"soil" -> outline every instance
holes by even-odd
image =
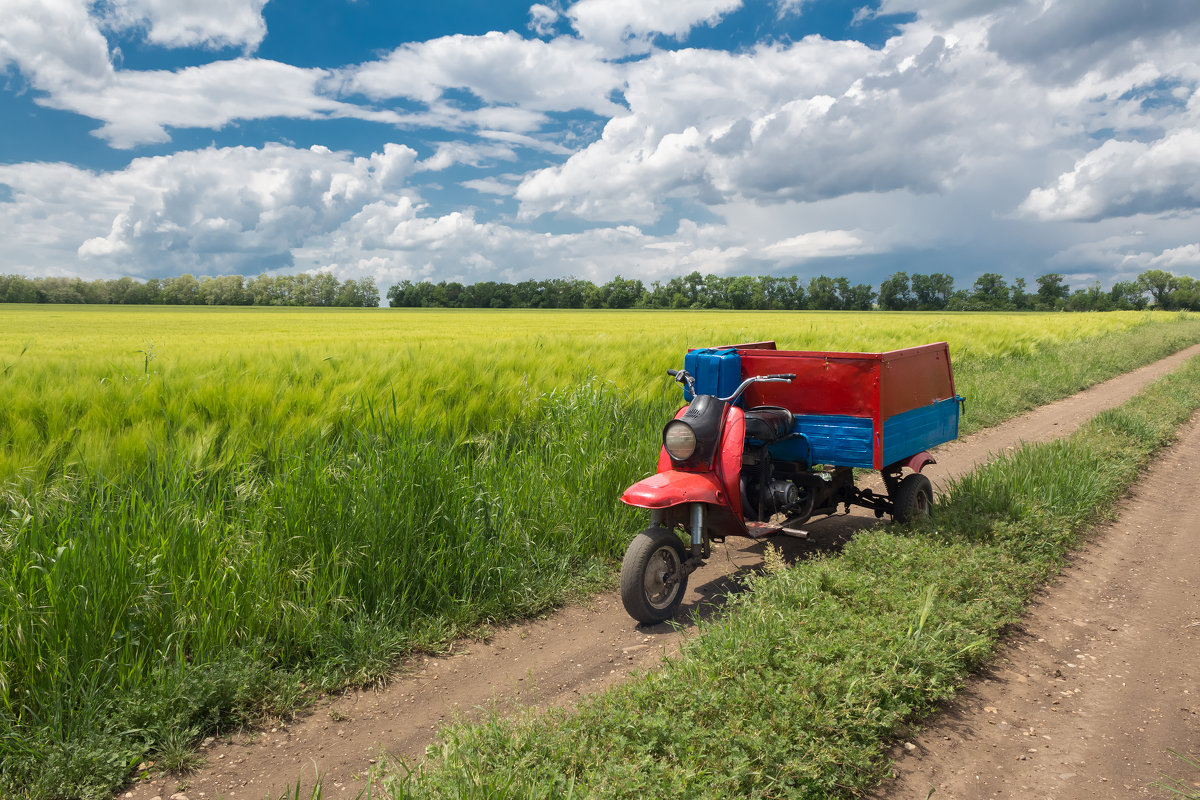
[[[1122,797],[1142,792],[1161,772],[1186,773],[1166,750],[1200,749],[1196,676],[1200,666],[1200,562],[1196,552],[1200,501],[1194,491],[1200,458],[1200,427],[1194,426],[1146,478],[1116,525],[1103,531],[1032,609],[1022,630],[1009,639],[991,669],[973,681],[959,699],[895,754],[897,779],[885,786],[879,798],[925,798],[932,787],[936,797]],[[721,613],[722,598],[738,590],[739,578],[760,566],[765,543],[732,538],[715,546],[707,566],[692,574],[678,625],[636,626],[622,608],[618,593],[609,593],[543,618],[495,631],[484,640],[457,642],[450,655],[412,657],[387,687],[328,698],[291,722],[204,743],[205,766],[186,776],[162,776],[133,786],[121,796],[133,800],[167,797],[183,789],[191,800],[274,798],[297,789],[306,797],[319,774],[325,799],[352,798],[363,789],[370,768],[384,752],[410,763],[420,760],[442,726],[453,719],[476,719],[491,709],[562,706],[654,666],[695,629],[696,619]],[[938,463],[925,468],[935,485],[1025,441],[1042,441],[1065,435],[1102,410],[1119,405],[1147,384],[1200,353],[1200,345],[934,451]],[[777,537],[772,541],[789,560],[837,547],[856,531],[879,523],[869,511],[808,522],[808,539]]]
[[[1200,774],[1171,753],[1200,754],[1200,505],[1196,477],[1200,472],[1200,417],[1181,433],[1180,440],[1157,460],[1122,507],[1117,522],[1099,529],[1054,583],[1045,588],[985,672],[975,677],[955,700],[893,754],[895,778],[873,795],[878,800],[925,798],[969,800],[988,798],[1055,798],[1059,800],[1166,796],[1155,784],[1165,775],[1184,780],[1188,788],[1200,787]]]

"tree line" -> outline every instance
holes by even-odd
[[[372,278],[339,280],[330,273],[271,276],[264,274],[248,279],[238,275],[197,278],[189,273],[173,278],[140,281],[127,277],[110,280],[83,281],[79,278],[49,277],[31,279],[18,275],[0,275],[0,303],[153,304],[172,305],[377,307],[381,299],[378,290]]]
[[[806,283],[796,276],[726,276],[691,274],[645,285],[640,280],[617,277],[601,285],[577,278],[529,280],[513,284],[489,281],[472,284],[442,281],[438,283],[404,281],[389,288],[387,295],[391,307],[484,308],[595,308],[815,310],[916,310],[939,311],[1026,310],[1138,310],[1146,308],[1200,310],[1200,280],[1152,269],[1129,281],[1118,281],[1107,291],[1098,283],[1072,292],[1063,274],[1049,273],[1036,278],[1036,288],[1028,287],[1024,277],[1009,284],[999,273],[984,273],[967,289],[955,289],[953,277],[944,273],[929,274],[897,272],[882,282],[878,291],[868,284],[851,284],[845,277],[816,276]]]
[[[695,272],[663,282],[654,281],[648,288],[641,280],[617,277],[601,285],[577,278],[529,280],[513,284],[489,281],[466,285],[456,282],[402,282],[391,287],[386,294],[392,307],[506,308],[601,308],[616,309],[639,308],[664,309],[679,308],[797,310],[811,308],[867,310],[873,307],[877,292],[868,284],[852,284],[845,278],[815,277],[806,284],[798,277],[704,275]]]
[[[805,281],[798,277],[700,275],[699,271],[646,285],[641,280],[618,277],[599,285],[578,278],[559,278],[511,283],[485,281],[477,283],[404,281],[391,287],[386,295],[392,307],[486,308],[728,309],[757,310],[926,310],[930,311],[1049,310],[1081,311],[1135,309],[1200,310],[1200,281],[1161,270],[1147,270],[1131,281],[1119,281],[1106,291],[1098,283],[1072,291],[1061,273],[1049,273],[1036,278],[1033,288],[1021,277],[1009,284],[999,273],[984,273],[967,289],[956,289],[951,275],[895,272],[875,288],[871,285],[820,275]],[[381,295],[371,278],[339,280],[329,273],[247,277],[237,275],[197,278],[192,275],[142,281],[129,278],[89,281],[64,277],[28,278],[17,275],[0,275],[0,303],[55,303],[376,307]]]

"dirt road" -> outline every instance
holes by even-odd
[[[350,693],[324,702],[304,718],[225,743],[212,741],[205,749],[206,766],[185,778],[165,777],[135,786],[122,796],[135,800],[171,796],[183,784],[190,800],[276,797],[300,780],[307,790],[318,773],[323,777],[324,797],[336,800],[358,794],[367,771],[382,750],[413,761],[421,756],[441,725],[458,714],[475,715],[481,707],[519,702],[539,706],[566,704],[658,663],[692,628],[634,626],[615,594],[606,594],[583,606],[564,609],[550,617],[498,631],[485,642],[461,642],[450,657],[413,659],[386,690]],[[1082,655],[1068,667],[1054,666],[1072,679],[1043,689],[1052,693],[1080,690],[1080,699],[1108,694],[1121,674],[1128,685],[1137,686],[1134,670],[1113,659],[1136,657],[1130,646],[1164,653],[1163,666],[1175,662],[1148,631],[1148,624],[1189,624],[1184,608],[1171,600],[1172,619],[1147,622],[1131,617],[1152,612],[1167,601],[1140,592],[1148,585],[1129,573],[1137,565],[1132,561],[1114,563],[1114,577],[1126,582],[1105,591],[1115,609],[1105,616],[1093,605],[1069,617],[1083,623],[1072,639],[1043,635],[1038,647],[1063,644],[1055,655],[1069,656],[1077,645]],[[1196,346],[1147,367],[936,450],[938,464],[925,470],[935,482],[967,472],[974,464],[1025,441],[1040,441],[1064,435],[1103,409],[1121,404],[1151,380],[1169,372],[1200,351]],[[722,595],[737,589],[737,578],[761,564],[761,543],[731,539],[727,546],[717,545],[707,566],[692,575],[684,610],[698,616],[720,613]],[[782,539],[775,541],[792,560],[814,549],[835,547],[859,529],[878,523],[873,516],[846,515],[809,524],[809,540]],[[1134,729],[1152,724],[1141,720],[1178,716],[1185,703],[1166,691],[1180,679],[1163,675],[1162,692],[1145,695],[1155,703],[1138,716],[1112,718],[1113,728],[1091,734],[1136,742]],[[1036,711],[1010,702],[975,725],[1004,722],[1019,733],[1018,725],[1037,728]],[[1149,505],[1159,516],[1140,522],[1147,530],[1187,521],[1169,518],[1179,501]],[[917,797],[915,788],[925,780],[903,760],[900,771],[916,783],[896,783],[889,797]],[[1106,640],[1115,643],[1102,649],[1080,635],[1119,617],[1122,621]],[[1155,585],[1191,590],[1193,618],[1200,574],[1189,584],[1157,580]],[[1040,696],[1050,717],[1058,715],[1067,695]],[[1063,765],[1057,774],[1076,773],[1060,785],[1083,784],[1084,767]],[[1130,559],[1148,557],[1141,538],[1117,535],[1130,541]],[[1027,752],[1026,762],[997,763],[997,776],[1015,765],[1033,768],[1035,755]],[[917,752],[942,753],[946,748],[920,740]],[[1028,740],[1026,750],[1042,746],[1041,731]],[[971,735],[964,725],[953,737],[966,742]],[[1090,682],[1102,677],[1107,682],[1093,692]],[[946,763],[937,775],[960,768]],[[1174,675],[1191,668],[1180,661]],[[1175,475],[1184,482],[1190,479],[1187,471]],[[1139,588],[1136,601],[1129,601],[1134,586]],[[1193,644],[1200,632],[1190,628]],[[1009,791],[1011,781],[995,788]]]
[[[905,749],[897,750],[897,779],[883,786],[876,800],[926,798],[932,788],[935,800],[973,800],[987,798],[1054,798],[1058,800],[1102,800],[1165,795],[1150,786],[1164,774],[1187,780],[1188,786],[1200,786],[1200,774],[1169,752],[1200,753],[1200,493],[1200,421],[1195,421],[1147,475],[1123,506],[1117,522],[1098,531],[1072,564],[1029,610],[1018,633],[1009,637],[992,667],[978,678]]]

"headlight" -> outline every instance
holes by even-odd
[[[695,453],[697,445],[697,439],[694,431],[689,425],[678,420],[668,423],[664,430],[663,439],[664,446],[670,456],[676,460],[687,460]]]

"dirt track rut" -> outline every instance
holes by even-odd
[[[982,800],[986,798],[1048,798],[1078,800],[1164,796],[1150,786],[1164,774],[1186,779],[1189,786],[1200,786],[1200,774],[1174,757],[1170,751],[1200,754],[1200,501],[1196,477],[1200,472],[1200,417],[1183,432],[1179,441],[1156,462],[1123,505],[1117,522],[1099,529],[1072,563],[1027,612],[1020,631],[1009,637],[991,667],[977,678],[904,749],[897,750],[896,779],[881,787],[876,800],[926,798],[932,788],[935,800]]]
[[[542,707],[567,704],[656,664],[690,632],[692,627],[635,626],[625,613],[616,594],[604,594],[581,606],[566,608],[549,617],[499,630],[485,642],[464,641],[447,657],[418,657],[405,664],[401,675],[383,690],[351,692],[325,701],[300,719],[249,735],[237,735],[232,743],[212,742],[205,750],[206,766],[184,778],[167,776],[134,786],[122,796],[135,800],[170,796],[183,784],[190,800],[204,800],[276,797],[300,781],[306,792],[320,773],[326,799],[335,800],[356,796],[371,765],[383,750],[410,761],[420,758],[442,724],[461,714],[471,718],[482,707],[520,703]],[[1152,380],[1169,372],[1200,351],[1200,344],[1138,370],[936,450],[938,464],[925,470],[936,484],[1024,441],[1042,441],[1066,434],[1096,413],[1125,401]],[[731,539],[727,545],[717,545],[707,566],[692,575],[683,611],[698,616],[720,613],[722,596],[737,589],[737,578],[761,564],[762,543]],[[873,516],[853,514],[810,523],[808,540],[775,539],[789,558],[836,546],[856,531],[878,523]],[[1116,718],[1111,736],[1122,736],[1124,721]],[[899,787],[888,798],[917,796]],[[1193,610],[1200,576],[1191,583]],[[1119,641],[1133,646],[1133,636]]]

